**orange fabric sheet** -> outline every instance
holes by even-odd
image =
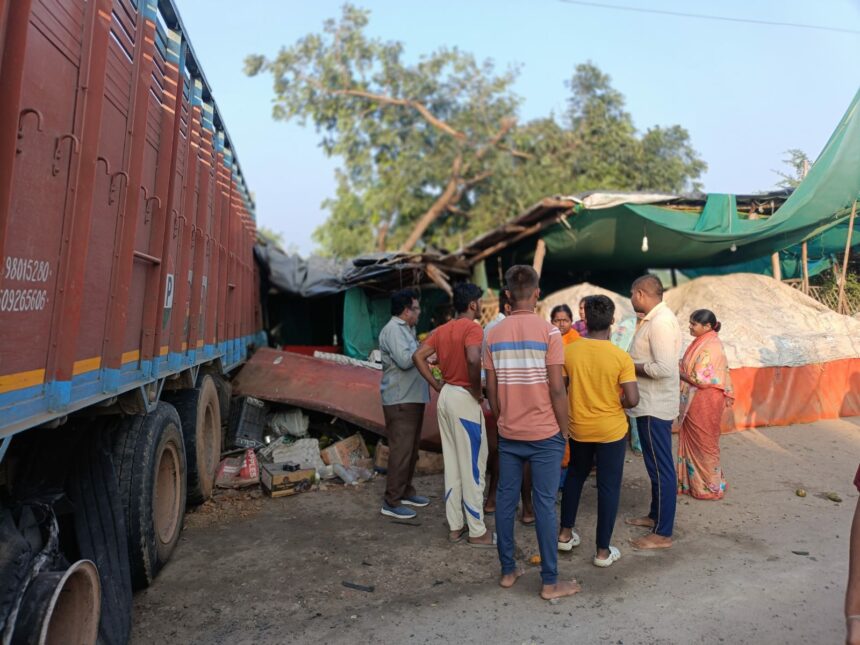
[[[736,399],[731,413],[725,416],[722,426],[723,433],[763,426],[776,426],[811,422],[816,420],[860,415],[860,357],[798,367],[739,368],[730,370]]]

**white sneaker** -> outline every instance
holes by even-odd
[[[604,559],[598,558],[596,555],[592,563],[596,566],[604,568],[611,566],[615,562],[621,558],[620,550],[613,546],[610,546],[609,549],[610,553],[608,557]]]
[[[571,551],[575,547],[579,546],[581,542],[580,536],[574,531],[572,531],[572,535],[569,541],[565,542],[558,540],[557,547],[559,551]]]

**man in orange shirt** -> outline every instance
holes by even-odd
[[[512,313],[489,332],[484,359],[488,395],[493,413],[498,420],[500,475],[497,497],[496,524],[501,572],[500,586],[510,588],[522,573],[515,561],[514,525],[524,462],[530,463],[532,472],[532,494],[541,564],[541,597],[548,600],[574,594],[581,590],[577,581],[558,581],[556,496],[559,485],[561,463],[565,448],[568,422],[568,409],[563,374],[564,353],[560,331],[533,312],[540,295],[538,274],[531,266],[515,265],[506,271],[505,280],[512,302]]]
[[[481,407],[481,348],[483,340],[483,330],[476,320],[480,315],[482,290],[472,283],[461,283],[453,287],[453,302],[457,317],[437,328],[413,356],[413,362],[430,385],[440,393],[437,404],[437,412],[443,452],[446,513],[450,531],[449,538],[452,542],[461,541],[468,527],[468,542],[471,546],[492,548],[495,544],[495,536],[485,527],[483,511],[483,492],[488,450],[484,417]],[[443,378],[443,383],[436,381],[426,361],[435,352]]]

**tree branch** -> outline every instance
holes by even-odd
[[[400,99],[385,95],[377,94],[360,90],[342,89],[333,89],[316,82],[318,88],[331,94],[345,96],[351,96],[370,100],[389,105],[408,107],[416,110],[429,124],[443,132],[452,136],[461,141],[467,138],[465,134],[457,130],[435,116],[420,102],[408,99]]]
[[[421,238],[423,234],[429,227],[450,204],[455,204],[464,190],[460,186],[460,174],[462,167],[462,155],[458,155],[453,162],[449,180],[441,195],[437,198],[428,210],[419,218],[409,236],[400,248],[400,252],[410,252]]]

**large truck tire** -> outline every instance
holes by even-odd
[[[67,484],[67,494],[74,507],[74,526],[80,558],[90,560],[97,566],[101,587],[101,616],[99,621],[98,642],[102,645],[122,645],[128,642],[132,623],[132,594],[128,544],[126,534],[126,521],[115,469],[108,446],[108,437],[104,431],[84,431],[86,435],[78,446],[73,465]]]
[[[178,541],[181,531],[186,501],[186,460],[180,418],[175,408],[162,400],[153,412],[144,416],[132,416],[123,418],[114,432],[114,461],[117,471],[120,495],[125,511],[132,585],[135,590],[148,587],[169,558]]]
[[[186,459],[187,502],[191,505],[201,504],[212,496],[216,472],[219,464],[222,444],[221,411],[217,386],[214,377],[205,373],[200,379],[198,386],[191,390],[183,390],[171,396],[169,400],[178,412],[182,427]]]

